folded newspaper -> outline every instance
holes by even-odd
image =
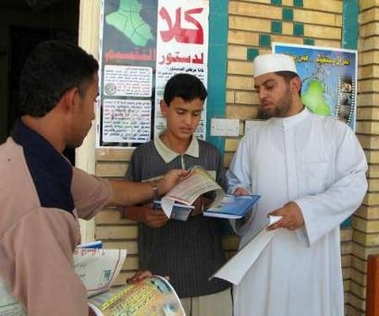
[[[214,201],[211,205],[216,205],[221,201],[225,194],[224,190],[217,183],[206,170],[199,166],[192,167],[189,175],[182,181],[167,193],[161,200],[161,205],[164,212],[168,218],[171,218],[171,213],[173,209],[175,202],[178,202],[187,205],[192,205],[199,196],[210,191],[214,191],[216,196]]]

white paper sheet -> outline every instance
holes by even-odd
[[[276,232],[276,230],[271,231],[267,231],[266,227],[275,223],[281,219],[281,216],[269,216],[269,222],[264,228],[260,230],[258,234],[253,238],[241,249],[209,279],[216,277],[229,281],[237,286],[245,274],[249,269],[255,262],[263,250],[267,245]]]

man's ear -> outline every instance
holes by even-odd
[[[166,117],[168,109],[168,106],[164,100],[162,99],[160,102],[160,106],[161,112],[163,117]]]
[[[74,109],[78,99],[77,99],[79,96],[79,90],[77,87],[73,87],[65,92],[61,98],[61,100],[60,100],[66,111],[70,111]]]
[[[300,78],[296,76],[297,77],[292,78],[290,81],[290,85],[291,93],[294,94],[298,94],[301,88],[301,80]]]

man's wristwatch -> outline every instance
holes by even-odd
[[[159,189],[158,191],[157,181],[151,181],[149,182],[152,188],[153,194],[153,198],[156,200],[158,200],[160,196],[159,195]]]

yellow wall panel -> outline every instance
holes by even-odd
[[[370,205],[378,205],[379,203],[379,192],[378,194],[375,190],[374,192],[370,192],[366,194],[367,202]]]
[[[125,163],[111,162],[102,162],[97,164],[96,167],[96,173],[98,176],[105,177],[119,177],[123,178],[125,176],[127,169],[127,164]]]
[[[322,9],[322,11],[329,12],[331,12],[339,14],[342,12],[343,2],[344,1],[338,0],[330,0],[321,2],[312,0],[304,0],[303,3],[304,8],[314,10],[318,10]]]
[[[229,118],[239,119],[241,120],[252,119],[256,117],[257,109],[256,107],[248,105],[235,105],[231,106],[228,106],[226,110],[226,116]]]
[[[317,25],[330,26],[341,27],[342,25],[342,15],[340,14],[334,14],[322,12],[319,12],[311,10],[294,10],[294,21],[299,22],[301,22],[312,25]],[[314,2],[317,3],[319,2]]]
[[[361,37],[367,37],[377,35],[379,32],[379,22],[373,22],[362,25],[361,26],[359,31]]]
[[[272,35],[272,40],[273,42],[277,42],[293,44],[303,44],[303,38],[286,35]],[[271,52],[267,52],[265,53],[269,53]]]
[[[232,60],[228,62],[228,74],[241,75],[252,76],[253,69],[253,65],[251,61],[246,61],[248,60],[242,61],[236,61]]]
[[[229,19],[229,29],[233,29],[249,31],[255,31],[258,29],[262,32],[270,32],[271,30],[271,24],[269,20],[239,16],[230,16]]]
[[[233,104],[235,103],[235,93],[234,91],[230,91],[230,90],[226,92],[226,103]]]
[[[359,91],[364,92],[374,92],[379,91],[379,78],[375,79],[366,80],[362,80],[358,82],[358,87]]]
[[[246,60],[247,52],[247,47],[245,46],[239,46],[231,44],[229,45],[228,46],[228,50],[227,54],[228,56],[228,60],[234,59],[245,60]]]
[[[238,89],[243,90],[250,89],[250,91],[253,87],[253,78],[250,76],[243,76],[233,75],[229,75],[227,79],[227,88],[230,89]]]
[[[329,47],[334,48],[341,48],[341,44],[340,40],[324,39],[317,39],[316,37],[315,42],[315,46]]]
[[[373,7],[369,9],[365,11],[364,11],[360,14],[360,18],[359,21],[361,25],[366,24],[376,20],[379,20],[379,8],[377,7]]]
[[[228,43],[231,44],[241,44],[245,45],[252,46],[258,45],[259,37],[258,39],[258,34],[251,33],[244,31],[240,31],[230,30],[228,33]]]
[[[377,62],[379,59],[379,51],[364,51],[366,52],[361,52],[358,56],[358,63],[360,67],[367,65],[373,64],[377,64]],[[375,67],[379,67],[378,65],[373,66]],[[364,79],[366,79],[365,77]]]
[[[359,44],[359,52],[376,49],[376,50],[379,49],[379,42],[377,39],[377,37],[368,37],[370,38],[366,38],[364,41],[360,41]]]
[[[282,25],[282,34],[287,35],[293,35],[294,30],[293,26],[293,22],[283,22]]]
[[[375,77],[379,77],[379,67],[378,65],[368,64],[359,67],[358,72],[359,78],[364,79],[370,77],[370,78]]]
[[[98,240],[115,239],[128,239],[137,238],[137,227],[135,226],[112,226],[111,228],[108,226],[97,226],[96,229],[96,239]]]
[[[364,149],[378,150],[379,148],[379,136],[360,135],[359,134],[358,138],[361,144]]]
[[[240,140],[239,138],[227,138],[225,142],[225,151],[230,152],[234,152],[236,151],[239,144]]]
[[[378,1],[376,0],[363,0],[359,1],[360,6],[360,10],[363,11],[364,11],[373,7],[378,6]]]
[[[238,15],[256,17],[274,19],[280,20],[282,17],[282,9],[279,7],[261,4],[252,4],[243,2],[231,1],[229,5],[229,15]]]
[[[254,90],[248,91],[237,91],[235,95],[235,103],[238,104],[257,105],[258,103],[258,99],[256,91],[255,93],[255,88]]]
[[[306,37],[310,37],[328,39],[340,39],[341,37],[341,28],[313,25],[305,25],[304,28],[304,34]]]

